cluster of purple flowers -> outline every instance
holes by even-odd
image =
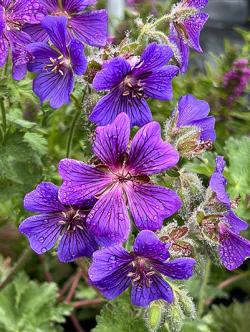
[[[190,279],[194,272],[195,260],[189,256],[170,259],[170,242],[161,238],[159,233],[165,220],[171,217],[180,210],[182,203],[176,192],[155,183],[155,175],[177,166],[182,151],[180,147],[190,145],[195,154],[201,153],[215,141],[214,121],[207,103],[189,95],[181,97],[170,119],[169,130],[170,143],[162,139],[160,125],[154,121],[146,99],[172,100],[172,79],[187,65],[187,49],[188,45],[200,52],[199,34],[208,16],[201,11],[208,1],[183,0],[174,7],[171,14],[173,18],[170,28],[173,40],[179,48],[184,61],[180,68],[169,63],[174,54],[170,46],[152,43],[147,46],[140,56],[131,55],[115,57],[106,61],[93,80],[93,88],[107,91],[94,108],[89,119],[97,124],[92,147],[95,163],[90,165],[78,160],[64,159],[59,162],[59,173],[64,182],[59,188],[52,183],[44,182],[24,198],[24,207],[35,214],[22,222],[19,229],[28,238],[31,247],[37,254],[43,254],[56,245],[59,261],[70,262],[80,257],[93,257],[89,272],[90,281],[109,299],[115,298],[131,285],[131,300],[134,305],[147,306],[151,301],[162,299],[171,303],[174,296],[170,284],[166,282],[165,277],[178,280]],[[15,64],[15,53],[24,52],[26,61],[18,64],[37,74],[33,89],[42,102],[49,100],[52,107],[57,108],[68,102],[74,86],[74,75],[83,75],[87,67],[87,61],[84,55],[84,44],[95,46],[104,46],[107,38],[107,11],[84,11],[87,7],[94,4],[95,0],[29,1],[23,2],[19,0],[13,6],[12,1],[0,1],[1,25],[2,40],[0,44],[10,46]],[[226,210],[218,223],[219,254],[225,267],[231,269],[238,267],[249,254],[249,242],[238,235],[247,225],[233,214],[223,185],[225,181],[222,175],[221,159],[217,159],[218,165],[209,185],[219,201],[225,204]],[[126,251],[122,246],[134,232],[137,236],[131,252]],[[15,33],[27,37],[28,41],[13,42]],[[136,125],[140,128],[131,140],[130,129]],[[180,11],[187,11],[184,19],[177,18]],[[190,127],[194,135],[190,144]],[[22,11],[17,3],[23,3]],[[231,255],[230,248],[237,252]],[[131,221],[136,225],[132,230]]]
[[[209,213],[205,213],[205,216],[201,224],[202,231],[214,241],[218,244],[218,250],[221,263],[229,270],[233,270],[239,267],[250,254],[250,241],[240,236],[240,232],[245,230],[248,228],[248,224],[243,220],[236,216],[232,209],[235,205],[231,203],[225,188],[227,183],[226,178],[222,175],[225,165],[224,159],[221,155],[216,158],[216,168],[210,180],[208,190],[212,192],[212,194],[209,198],[208,203],[217,208]],[[209,211],[211,209],[205,205],[205,211]]]
[[[19,80],[23,79],[26,74],[27,69],[38,74],[33,84],[33,89],[42,103],[48,99],[52,108],[59,108],[64,104],[69,102],[71,93],[74,86],[74,74],[81,75],[85,73],[87,66],[87,61],[84,54],[84,44],[99,47],[105,46],[107,39],[107,30],[108,16],[106,10],[85,11],[88,7],[95,4],[96,0],[64,0],[60,1],[54,0],[0,0],[0,67],[5,64],[10,49],[11,50],[13,66],[13,78]]]
[[[250,80],[250,68],[248,59],[239,59],[234,61],[233,65],[231,70],[227,72],[224,76],[224,86],[227,91],[229,95],[226,101],[226,106],[230,108],[231,108],[233,104],[237,99],[243,95],[246,88]]]

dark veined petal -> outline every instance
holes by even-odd
[[[160,241],[158,237],[153,232],[148,230],[144,230],[139,233],[136,238],[134,242],[133,249],[136,255],[146,257],[155,260],[164,261],[169,258],[168,245]]]
[[[48,34],[47,33],[43,28],[41,24],[32,24],[26,23],[23,28],[24,33],[25,31],[31,38],[33,43],[34,42],[47,42],[49,38]]]
[[[131,282],[131,278],[127,276],[129,272],[131,272],[132,268],[131,261],[132,263],[132,258],[127,251],[123,248],[119,246],[114,246],[96,251],[93,255],[93,260],[88,272],[91,283],[97,287],[101,292],[104,296],[111,300],[119,295],[128,288]]]
[[[2,39],[3,36],[2,35],[5,28],[5,20],[4,15],[5,11],[2,5],[1,4],[0,2],[0,35]]]
[[[179,127],[188,125],[192,125],[194,121],[203,119],[207,117],[210,111],[210,107],[208,103],[206,101],[197,99],[193,96],[193,95],[190,94],[183,96],[179,99],[177,107],[178,113],[177,126]]]
[[[206,8],[204,7],[208,4],[208,0],[182,0],[180,4],[182,6],[193,7],[197,9],[201,9]]]
[[[31,42],[31,38],[28,34],[23,31],[12,29],[11,30],[7,30],[5,33],[5,35],[9,42],[10,47],[12,48],[16,46],[17,45],[21,46],[22,45],[26,45],[30,43]]]
[[[157,275],[150,276],[151,284],[148,288],[145,277],[137,283],[133,285],[132,284],[131,297],[131,301],[133,305],[139,306],[146,307],[153,301],[161,299],[167,301],[168,303],[172,303],[173,301],[173,292],[170,286],[167,282],[163,280],[163,278]]]
[[[94,79],[93,82],[93,87],[97,90],[110,90],[115,87],[119,85],[121,82],[131,70],[131,68],[129,64],[125,59],[121,57],[117,57],[108,62],[104,65],[103,69],[96,74]]]
[[[16,47],[12,49],[12,65],[13,63],[12,70],[12,75],[13,79],[18,80],[22,80],[25,76],[27,72],[27,64],[31,59],[32,58],[31,54],[27,51],[26,47],[22,46],[16,46]]]
[[[128,238],[130,230],[130,222],[126,205],[124,199],[122,189],[118,185],[110,189],[109,193],[104,193],[100,199],[97,202],[89,214],[87,219],[87,223],[89,227],[90,232],[94,235],[97,241],[101,245],[106,246],[124,243]]]
[[[20,80],[24,79],[25,75],[26,77],[27,69],[27,64],[25,64],[17,65],[13,64],[12,71],[12,76],[14,80]]]
[[[112,183],[112,179],[110,175],[102,171],[84,163],[79,161],[68,159],[62,159],[59,164],[59,173],[64,181],[62,185],[59,190],[59,197],[61,202],[68,204],[77,205],[83,203],[93,197],[100,192],[107,186],[108,186]]]
[[[188,40],[187,41],[193,49],[194,49],[198,52],[202,52],[202,49],[199,42],[200,33],[204,25],[208,19],[209,15],[205,13],[197,13],[189,18],[183,22],[185,29],[186,32],[188,36]]]
[[[36,189],[26,195],[24,199],[24,208],[32,212],[41,213],[54,213],[58,212],[63,211],[65,210],[65,206],[61,204],[58,198],[58,187],[52,183],[48,182],[41,182],[36,188]]]
[[[76,75],[83,75],[85,72],[87,68],[87,60],[84,54],[84,45],[79,41],[74,39],[70,42],[69,47],[69,54],[71,59],[71,63],[73,71]]]
[[[178,65],[180,69],[180,72],[183,74],[187,71],[189,59],[189,48],[186,42],[179,36],[172,23],[170,25],[170,31],[169,38],[170,42],[174,44],[174,45],[177,49],[178,57]]]
[[[63,226],[58,223],[63,219],[59,215],[47,214],[41,214],[41,215],[29,217],[22,222],[19,227],[19,231],[24,234],[28,238],[31,248],[38,254],[42,254],[51,249],[55,244],[61,233]]]
[[[150,74],[145,78],[141,78],[141,84],[143,85],[143,89],[146,96],[149,97],[156,99],[163,100],[168,100],[172,99],[173,95],[172,88],[172,79],[179,73],[179,69],[178,67],[173,65],[170,65],[158,71],[155,71]]]
[[[13,21],[17,21],[21,23],[29,23],[33,24],[38,23],[45,17],[47,12],[44,6],[42,1],[34,0],[17,0],[14,5],[11,11],[11,18]]]
[[[132,141],[130,150],[129,155],[128,166],[132,175],[141,175],[143,174],[148,175],[160,172],[176,165],[179,159],[179,155],[177,151],[168,143],[164,142],[161,137],[161,130],[160,125],[156,122],[151,122],[139,130],[136,134]]]
[[[112,123],[115,119],[119,113],[126,113],[130,119],[131,126],[142,126],[148,122],[152,121],[152,115],[150,110],[145,99],[133,98],[127,96],[123,96],[123,91],[118,87],[108,94],[102,98],[100,100],[97,104],[89,117],[89,120],[99,125],[103,126]]]
[[[97,127],[96,132],[95,138],[93,146],[93,151],[96,156],[106,165],[108,165],[112,169],[117,169],[118,166],[121,165],[124,160],[125,155],[127,148],[129,140],[130,132],[130,122],[128,116],[124,113],[120,113],[112,124],[105,126],[101,127]]]
[[[167,64],[173,55],[173,52],[169,46],[165,45],[160,45],[156,43],[150,43],[146,48],[142,54],[141,57],[139,64],[136,65],[132,72],[133,76],[136,76],[150,72],[149,73],[156,71],[157,71]]]
[[[53,58],[57,58],[60,54],[54,50],[45,43],[43,42],[38,42],[36,43],[32,43],[26,46],[27,51],[31,53],[33,57],[32,61],[29,62],[28,67],[28,71],[38,73],[44,70],[46,65],[52,62],[48,59]]]
[[[72,28],[75,38],[91,46],[101,47],[105,46],[107,42],[108,32],[107,27],[108,29],[108,15],[106,10],[97,10],[95,11],[91,11],[81,14],[74,16],[70,19],[70,24]]]
[[[215,128],[214,130],[215,124],[215,118],[212,116],[208,116],[207,118],[200,120],[193,121],[193,124],[191,125],[198,127],[200,130],[200,140],[203,141],[209,140],[214,141],[215,141],[216,137]]]
[[[83,10],[87,7],[95,4],[97,0],[62,0],[62,5],[65,10],[70,13],[75,13],[79,12]]]
[[[161,273],[170,278],[176,280],[185,280],[190,278],[194,273],[194,268],[196,263],[195,259],[191,258],[186,257],[182,258],[177,258],[172,260],[172,261],[164,263],[156,263],[154,264],[154,268]]]
[[[0,36],[0,67],[1,67],[5,64],[8,54],[8,42],[5,38],[4,36]]]
[[[240,218],[231,210],[229,210],[225,217],[227,217],[226,218],[231,230],[236,233],[238,234],[242,231],[246,230],[248,227],[248,223]]]
[[[218,200],[228,206],[230,206],[230,200],[225,188],[227,183],[226,179],[225,178],[222,174],[223,170],[224,170],[225,164],[223,157],[218,156],[216,159],[216,168],[210,179],[209,186],[211,189],[216,195]]]
[[[58,1],[59,0],[42,0],[43,2],[43,4],[47,11],[47,15],[52,14],[58,11],[59,10]]]
[[[97,243],[93,237],[89,232],[84,222],[79,229],[79,225],[76,226],[76,230],[74,231],[65,232],[62,237],[59,244],[58,248],[58,252],[57,252],[59,260],[64,263],[72,261],[80,257],[91,257],[94,251],[98,249]]]
[[[250,241],[236,234],[229,229],[224,223],[219,223],[219,251],[220,259],[223,265],[229,270],[233,270],[237,268],[242,265],[244,261],[250,256]]]
[[[180,199],[178,195],[173,191],[169,189],[162,187],[150,184],[138,184],[128,184],[125,188],[126,193],[128,200],[129,207],[134,221],[138,229],[142,230],[146,229],[151,230],[156,230],[160,229],[164,220],[165,219],[171,216],[179,210],[182,204]]]
[[[65,70],[63,76],[59,71],[58,73],[48,72],[42,72],[34,79],[33,84],[33,90],[37,95],[40,99],[41,103],[43,103],[47,100],[51,101],[50,102],[50,106],[55,109],[59,108],[65,104],[68,104],[70,101],[70,95],[73,90],[74,84],[74,79],[73,74],[71,70]]]
[[[62,54],[66,56],[68,55],[68,53],[66,45],[66,34],[67,22],[67,18],[63,16],[56,16],[58,17],[52,16],[47,16],[43,19],[42,24],[42,26],[48,34],[51,42],[55,45]]]

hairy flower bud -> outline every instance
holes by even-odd
[[[162,322],[162,318],[164,310],[164,305],[163,301],[153,301],[147,309],[145,320],[146,320],[146,324],[150,332],[154,332],[158,330],[160,327]]]

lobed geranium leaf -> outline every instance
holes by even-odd
[[[69,305],[57,303],[57,294],[58,290],[55,283],[44,283],[39,285],[35,282],[30,280],[24,273],[20,273],[5,289],[0,292],[0,331],[11,332],[23,331],[28,332],[32,332],[36,331],[43,332],[51,331],[54,332],[58,331],[57,323],[63,323],[65,320],[65,316],[70,315],[71,308]]]

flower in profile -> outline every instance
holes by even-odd
[[[152,183],[149,176],[163,171],[173,166],[178,162],[179,156],[175,149],[169,144],[162,141],[161,136],[160,125],[155,122],[149,123],[140,129],[129,145],[130,123],[128,116],[122,112],[111,125],[97,128],[92,151],[99,160],[97,166],[91,166],[79,161],[68,159],[62,160],[59,165],[59,172],[64,181],[59,191],[60,200],[66,204],[79,204],[95,196],[98,200],[88,217],[87,222],[90,230],[98,240],[100,244],[105,246],[122,243],[128,238],[130,227],[130,222],[127,209],[127,204],[138,229],[142,230],[146,229],[153,230],[160,229],[164,219],[174,214],[181,206],[181,202],[177,194],[171,190]]]
[[[30,36],[22,30],[24,24],[28,22],[32,25],[37,23],[44,17],[45,13],[43,5],[36,0],[19,0],[15,1],[11,0],[0,0],[0,68],[5,64],[10,49],[12,54],[13,70],[13,78],[19,80],[25,76],[27,69],[27,63],[30,59],[26,50],[24,46],[31,42]]]
[[[133,251],[129,253],[121,246],[113,246],[96,251],[93,255],[93,262],[89,269],[89,277],[92,284],[97,287],[104,296],[110,300],[114,299],[127,289],[131,284],[131,301],[133,305],[145,307],[153,301],[161,299],[166,301],[172,303],[174,299],[174,295],[171,287],[164,277],[166,276],[174,280],[184,280],[188,279],[193,275],[195,262],[194,258],[177,258],[169,261],[168,246],[159,240],[152,231],[145,230],[140,232],[135,240],[133,247]]]
[[[66,32],[67,44],[73,39],[76,39],[91,46],[101,47],[106,45],[108,34],[107,30],[108,26],[108,16],[106,10],[84,11],[90,6],[96,3],[96,0],[64,0],[60,1],[54,0],[42,0],[43,3],[46,10],[46,14],[52,16],[66,17],[68,19],[67,24],[67,34]],[[49,37],[44,30],[41,23],[34,25],[26,24],[24,29],[32,38],[32,40],[37,42],[42,41],[47,41]]]
[[[152,115],[146,100],[149,97],[162,100],[170,100],[172,97],[172,89],[171,82],[174,77],[178,74],[179,70],[177,66],[167,64],[173,55],[171,48],[165,45],[159,45],[155,43],[151,43],[144,51],[140,58],[133,57],[127,60],[122,57],[117,57],[105,63],[102,70],[96,74],[93,83],[93,87],[97,90],[107,90],[111,91],[98,102],[90,116],[89,120],[94,122],[99,125],[106,125],[112,123],[118,114],[122,112],[126,113],[129,117],[131,122],[131,126],[142,126],[151,121],[152,121]]]
[[[229,95],[226,101],[226,106],[230,108],[231,108],[233,104],[237,99],[243,95],[248,84],[250,80],[250,70],[249,63],[248,59],[243,58],[234,61],[233,65],[231,70],[227,72],[224,76],[224,86],[227,91]]]
[[[52,108],[58,108],[70,101],[70,95],[73,90],[74,84],[74,74],[79,75],[83,75],[87,67],[87,61],[84,55],[84,46],[80,41],[73,39],[68,45],[66,42],[66,33],[67,17],[57,17],[47,16],[43,21],[42,25],[49,35],[52,45],[42,42],[33,43],[27,46],[27,50],[32,54],[33,59],[28,66],[29,71],[37,73],[37,76],[34,80],[33,85],[33,89],[40,99],[42,104],[45,100],[50,100],[50,104]]]
[[[175,58],[177,61],[181,73],[183,74],[187,71],[188,67],[189,53],[189,48],[187,43],[181,38],[179,38],[179,37],[173,25],[172,25],[170,29],[170,32],[168,37],[170,42],[171,43],[172,43],[173,50],[175,51]]]
[[[59,239],[58,252],[57,250],[58,257],[61,262],[69,262],[77,258],[85,256],[90,257],[94,251],[98,248],[92,234],[90,234],[86,224],[86,219],[89,212],[93,205],[93,202],[89,201],[82,205],[72,206],[63,205],[58,198],[58,187],[51,183],[45,182],[41,182],[35,190],[25,196],[24,203],[24,207],[30,211],[38,214],[30,217],[23,221],[19,227],[20,232],[26,235],[30,243],[31,248],[38,254],[42,254],[51,249]]]
[[[200,11],[208,4],[208,0],[182,0],[172,7],[171,14],[173,18],[170,24],[170,36],[180,39],[190,47],[198,52],[202,52],[202,50],[199,41],[200,33],[209,16],[205,13]]]
[[[203,232],[207,235],[214,241],[218,243],[218,249],[221,263],[229,270],[233,270],[239,267],[250,254],[250,241],[240,236],[240,232],[248,228],[248,224],[243,220],[236,216],[232,209],[230,200],[225,188],[227,182],[225,178],[222,174],[224,170],[225,164],[223,157],[218,156],[216,160],[216,168],[210,180],[209,187],[212,193],[212,197],[210,197],[210,205],[213,206],[219,203],[221,206],[220,210],[216,207],[217,212],[207,213],[201,224]],[[206,209],[211,211],[211,206]]]
[[[191,156],[200,154],[204,152],[204,150],[211,148],[212,144],[215,140],[216,136],[214,126],[215,128],[215,119],[213,116],[209,116],[210,109],[209,104],[205,101],[196,99],[195,97],[189,94],[180,98],[176,108],[172,115],[170,120],[167,124],[166,133],[167,131],[167,137],[170,142],[175,145],[180,154],[190,157]]]

